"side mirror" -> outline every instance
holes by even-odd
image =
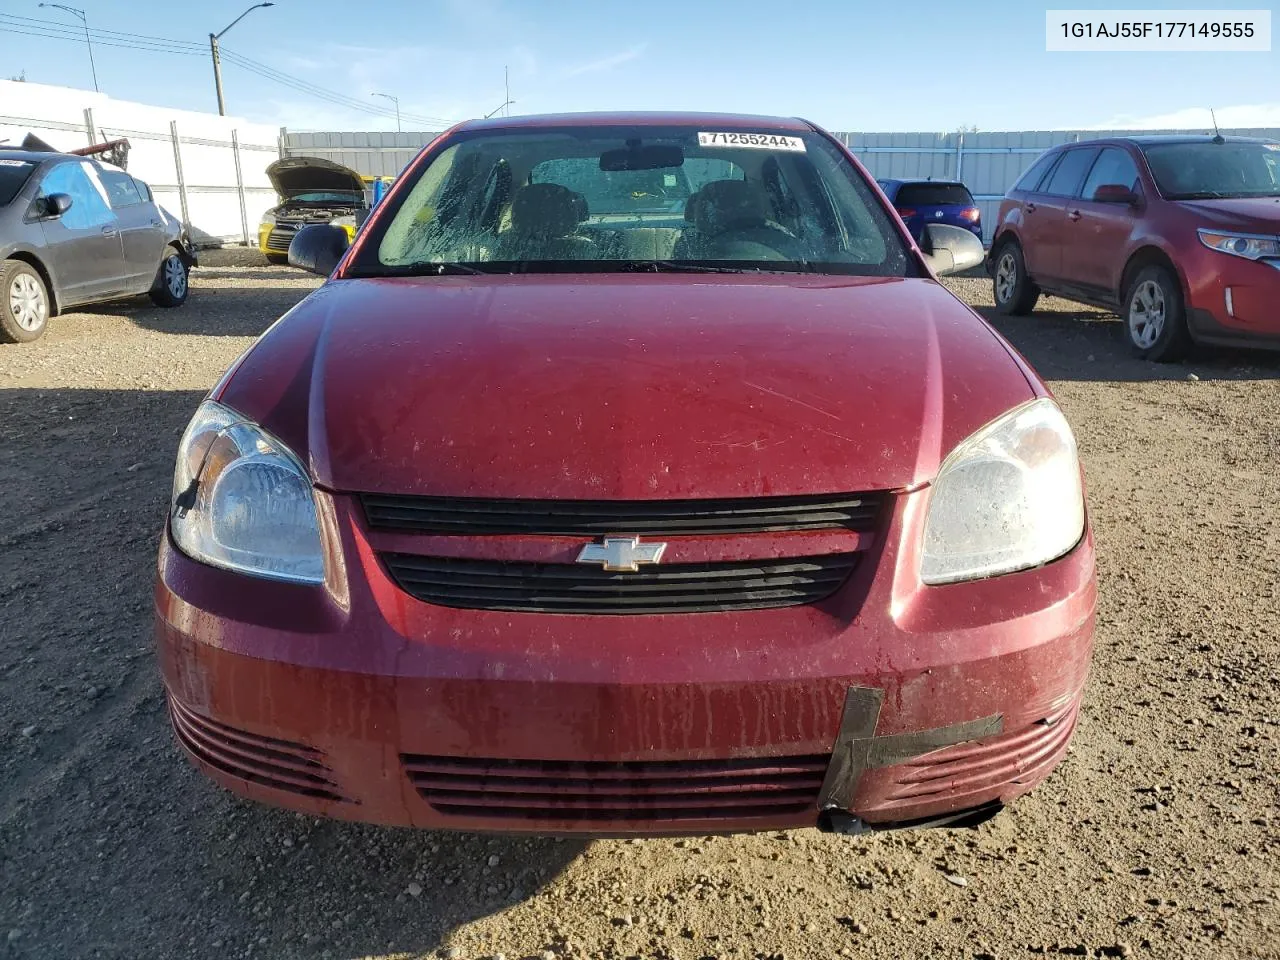
[[[975,234],[963,228],[942,224],[928,224],[925,229],[922,248],[926,261],[938,277],[965,271],[983,263],[985,254],[982,243]]]
[[[1138,196],[1127,186],[1120,184],[1104,184],[1096,188],[1092,197],[1093,202],[1134,205],[1138,202]]]
[[[301,228],[290,243],[288,257],[290,265],[326,277],[330,275],[348,249],[348,237],[344,229],[327,224],[313,224]]]
[[[43,198],[43,215],[47,217],[56,218],[63,216],[73,205],[73,199],[70,195],[63,193],[55,193]]]

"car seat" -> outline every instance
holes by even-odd
[[[579,224],[587,219],[589,211],[583,196],[559,184],[543,183],[524,186],[517,191],[512,199],[510,228],[499,236],[493,259],[499,261],[592,259],[596,254],[593,239],[575,233]]]

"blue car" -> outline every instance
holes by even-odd
[[[904,221],[917,243],[921,242],[926,224],[937,223],[955,226],[970,230],[982,240],[981,215],[971,193],[963,183],[955,181],[908,179],[878,179],[879,184]]]

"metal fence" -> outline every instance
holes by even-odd
[[[264,169],[281,155],[275,129],[230,118],[121,101],[95,92],[0,80],[0,139],[17,146],[28,132],[59,149],[69,150],[120,137],[130,140],[128,171],[150,184],[158,202],[183,219],[197,244],[208,246],[229,242],[256,242],[257,226],[264,211],[277,204],[276,196]]]
[[[925,178],[962,180],[969,186],[981,210],[984,224],[994,224],[1001,198],[1040,153],[1052,146],[1077,140],[1136,134],[1203,134],[1205,129],[1191,130],[1128,131],[1071,130],[962,133],[888,133],[842,132],[837,134],[877,179]],[[326,158],[349,166],[365,176],[395,177],[437,132],[380,133],[376,132],[329,132],[295,133],[281,130],[281,150],[286,155],[308,155]],[[1280,129],[1224,129],[1223,134],[1280,139]]]

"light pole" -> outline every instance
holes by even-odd
[[[371,96],[384,98],[390,100],[394,103],[397,123],[397,131],[400,132],[401,128],[399,101],[398,97],[383,93],[378,93],[374,92]]]
[[[246,16],[255,9],[274,6],[274,2],[262,2],[251,6],[219,33],[209,35],[213,64],[216,91],[219,115],[225,116],[225,108],[222,84],[219,39]]]
[[[506,107],[515,103],[516,101],[508,99],[492,111],[484,116],[484,120],[490,118]]]
[[[95,92],[99,91],[98,81],[96,75],[96,68],[93,55],[92,45],[85,12],[80,9],[56,3],[49,3],[41,2],[37,6],[55,8],[63,10],[77,16],[82,22],[84,28]]]

